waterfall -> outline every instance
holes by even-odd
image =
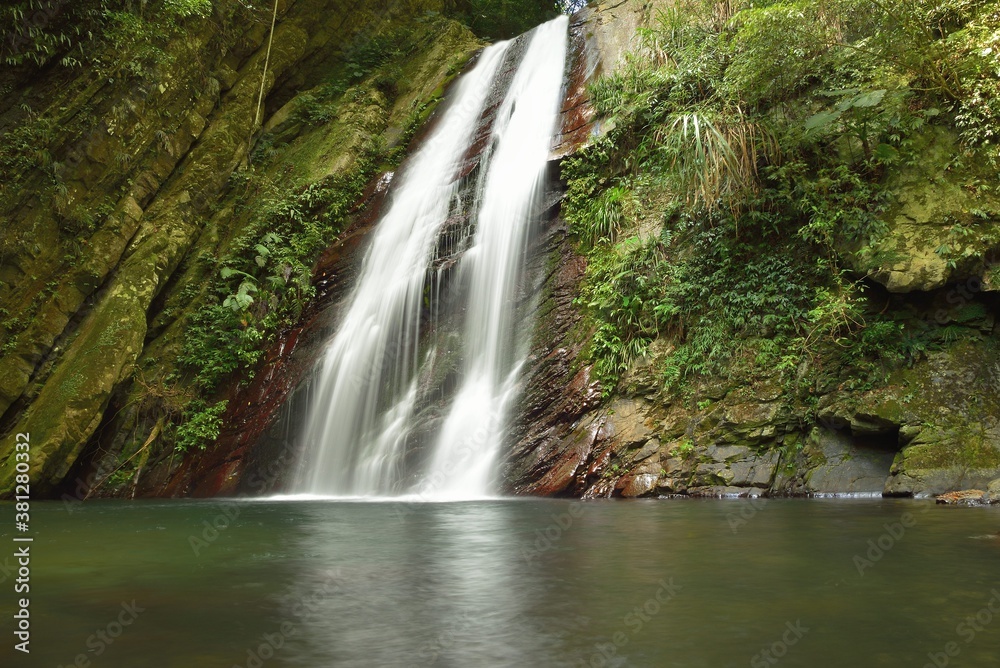
[[[553,135],[557,126],[567,45],[567,18],[562,16],[513,41],[494,44],[483,51],[476,66],[459,80],[438,124],[393,184],[387,210],[378,222],[353,291],[315,376],[295,492],[339,496],[384,496],[416,493],[427,498],[474,498],[490,494],[508,408],[515,393],[526,328],[512,321],[518,280],[523,271],[526,239],[536,216]],[[424,437],[423,454],[413,456],[415,419],[428,383],[427,370],[444,366],[447,359],[456,359],[457,373],[434,434]],[[441,293],[446,276],[453,299],[446,312],[460,321],[458,341],[439,336],[430,344],[442,314]],[[474,176],[462,176],[484,119],[496,114]],[[447,223],[467,215],[467,226]],[[474,179],[471,198],[467,193],[467,178]]]

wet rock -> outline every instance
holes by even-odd
[[[662,446],[659,440],[654,438],[644,444],[640,450],[635,453],[632,458],[632,463],[637,463],[642,462],[654,456],[659,454]]]
[[[776,469],[780,460],[780,452],[773,450],[759,454],[753,453],[744,458],[729,463],[729,467],[733,474],[731,481],[733,485],[741,487],[756,487],[766,489],[770,487],[775,476]]]
[[[978,505],[988,505],[990,502],[990,497],[988,493],[977,489],[971,489],[962,491],[950,492],[936,496],[936,503],[941,504],[973,506]]]
[[[753,488],[733,486],[720,486],[708,486],[692,487],[687,490],[688,495],[694,497],[733,498],[760,497],[764,491],[758,488]]]
[[[724,407],[721,419],[715,429],[719,432],[714,439],[725,443],[757,445],[769,442],[783,429],[782,407],[776,402],[759,403],[746,402]]]
[[[698,464],[695,468],[692,483],[695,486],[728,485],[731,483],[735,475],[724,463],[708,462]]]
[[[877,414],[869,414],[862,412],[858,412],[851,416],[849,423],[852,434],[860,436],[890,434],[897,434],[899,426],[897,421]]]
[[[868,445],[843,432],[818,427],[811,433],[810,440],[818,455],[819,464],[805,474],[805,492],[810,493],[882,493],[895,455],[895,449],[882,449]]]
[[[658,475],[653,473],[647,473],[623,478],[624,483],[621,489],[621,495],[627,498],[638,497],[652,494],[656,490],[657,486]]]
[[[595,452],[615,426],[606,424],[604,411],[596,411],[601,403],[601,386],[590,377],[590,367],[577,360],[584,343],[573,333],[583,317],[573,303],[586,268],[586,260],[574,252],[564,223],[556,218],[549,225],[540,241],[541,246],[534,258],[546,263],[534,313],[526,314],[535,321],[531,352],[526,362],[522,382],[525,389],[513,411],[511,426],[512,444],[503,466],[503,479],[509,492],[547,495],[569,493],[580,494],[586,489],[588,472],[587,462],[596,458]]]
[[[972,488],[987,488],[991,481],[1000,476],[1000,431],[997,427],[979,428],[974,424],[961,424],[957,421],[950,425],[924,425],[895,458],[885,489],[886,494],[922,496],[939,495],[947,492]]]
[[[625,496],[640,496],[653,492],[659,477],[657,458],[660,446],[641,406],[628,398],[617,401],[599,416],[594,412],[601,404],[601,387],[590,378],[590,368],[578,360],[587,333],[575,330],[581,324],[581,313],[574,304],[586,266],[585,258],[577,254],[563,224],[559,221],[547,231],[548,248],[542,256],[549,258],[550,267],[543,283],[535,317],[536,326],[523,380],[525,393],[515,410],[512,428],[514,442],[505,461],[503,477],[508,490],[522,494],[580,494],[597,498],[617,492]],[[634,0],[593,4],[574,16],[570,28],[569,76],[554,156],[557,160],[584,146],[597,131],[586,85],[596,76],[613,72],[624,60],[624,54],[635,42],[638,28],[652,18],[655,3]],[[603,477],[610,469],[610,452],[636,449],[640,450],[628,457],[628,463],[652,469],[632,469],[630,476]]]
[[[1000,473],[1000,469],[975,469],[960,465],[943,466],[932,468],[914,468],[907,463],[906,454],[902,452],[893,465],[892,476],[886,483],[885,490],[886,495],[909,495],[924,498],[970,487],[986,487],[991,479]]]
[[[719,446],[709,445],[700,456],[709,460],[698,463],[694,467],[691,483],[692,487],[722,486],[746,488],[753,487],[766,491],[771,486],[780,457],[780,452],[776,450],[757,451],[746,446]]]
[[[596,120],[586,86],[597,77],[614,73],[625,61],[626,54],[636,45],[639,28],[648,25],[659,9],[665,9],[670,5],[664,0],[606,0],[601,2],[592,3],[574,15],[570,27],[570,50],[568,68],[567,89],[562,110],[561,132],[556,140],[555,157],[562,158],[587,144],[592,136],[600,132],[600,124]]]
[[[676,477],[668,477],[657,480],[656,491],[658,495],[666,495],[681,494],[686,492],[688,488],[687,479]]]
[[[641,402],[629,399],[619,399],[612,403],[609,412],[609,420],[614,426],[616,442],[625,447],[636,447],[645,444],[650,438],[652,431],[646,424],[646,416]]]
[[[746,446],[709,446],[708,453],[711,458],[718,462],[724,462],[740,458],[745,458],[751,454],[750,448]]]

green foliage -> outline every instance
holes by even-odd
[[[669,164],[668,174],[673,175],[678,193],[689,208],[711,211],[723,202],[736,210],[757,190],[758,163],[761,158],[775,160],[779,151],[769,133],[756,123],[746,121],[737,109],[726,114],[726,119],[701,112],[688,112],[676,114],[661,129],[662,135],[659,148],[667,157]]]
[[[634,215],[634,207],[630,191],[623,185],[615,185],[600,191],[594,199],[588,199],[582,202],[582,210],[578,211],[574,221],[587,220],[586,224],[575,224],[582,238],[588,243],[592,245],[602,240],[607,241],[614,240],[623,225],[630,215]]]
[[[0,62],[7,66],[31,65],[40,67],[55,59],[63,65],[79,64],[87,47],[104,27],[107,12],[112,11],[119,3],[111,0],[20,0],[0,8],[0,32],[4,37],[0,47]]]
[[[154,21],[129,11],[107,11],[104,16],[103,37],[109,48],[97,50],[88,57],[106,77],[112,78],[125,73],[138,76],[146,76],[154,65],[168,61],[168,56],[162,47],[168,38],[170,30],[176,26],[170,21]]]
[[[913,93],[908,89],[898,89],[890,92],[885,89],[846,88],[837,90],[820,90],[817,94],[837,101],[834,105],[807,118],[804,123],[805,138],[841,150],[852,163],[861,162],[873,171],[879,166],[899,162],[901,151],[905,153],[910,148],[908,138],[941,112],[938,108],[931,107],[914,111],[908,106]]]
[[[577,302],[585,306],[596,318],[599,324],[590,346],[590,355],[595,361],[595,375],[604,385],[607,392],[613,389],[612,381],[636,358],[642,355],[658,329],[658,318],[668,315],[663,293],[664,280],[671,267],[664,260],[660,244],[656,242],[643,242],[634,237],[613,245],[602,245],[591,254],[587,277]]]
[[[195,419],[202,415],[224,381],[234,377],[248,382],[266,347],[279,331],[296,323],[315,292],[312,269],[319,254],[340,234],[366,186],[379,170],[390,169],[403,158],[407,142],[433,107],[435,98],[413,109],[397,148],[386,150],[377,135],[360,146],[351,169],[314,181],[297,180],[276,160],[280,154],[271,136],[265,134],[253,152],[252,166],[230,176],[230,191],[235,200],[234,215],[245,221],[239,234],[223,241],[218,256],[203,256],[196,261],[206,263],[205,272],[211,279],[203,291],[191,285],[186,289],[192,297],[201,292],[203,305],[187,318],[179,364],[199,393],[188,409],[194,425],[210,424],[209,418]],[[386,80],[400,75],[393,68],[435,31],[418,34],[395,33],[376,35],[366,42],[356,44],[346,55],[346,65],[300,109],[301,119],[311,123],[326,120],[343,108],[342,94],[363,98],[377,88],[387,95]]]
[[[179,360],[181,364],[196,369],[195,384],[207,392],[213,390],[222,379],[241,368],[250,369],[260,357],[259,343],[264,339],[263,333],[255,326],[243,319],[228,306],[211,303],[199,309],[190,319],[187,330],[182,354]]]
[[[602,176],[602,167],[608,158],[604,142],[599,141],[594,145],[567,158],[561,163],[562,177],[567,183],[563,213],[572,231],[587,243],[592,244],[605,237],[612,239],[609,235],[617,230],[607,230],[595,217],[595,201],[601,194],[611,180]]]
[[[210,406],[200,400],[195,400],[190,403],[184,414],[183,422],[177,427],[175,447],[178,451],[185,452],[193,448],[203,450],[218,438],[222,424],[222,416],[228,405],[228,400],[221,401]]]
[[[910,88],[924,90],[938,97],[942,106],[954,114],[954,120],[967,147],[975,150],[997,167],[1000,163],[996,134],[1000,116],[1000,6],[989,0],[840,0],[846,27],[863,35],[866,40],[857,48],[861,56],[876,59],[910,78]]]
[[[149,65],[164,60],[167,54],[161,48],[166,38],[181,31],[181,22],[189,18],[210,16],[213,8],[212,0],[165,0],[161,3],[135,3],[118,0],[20,0],[0,9],[0,26],[4,39],[0,46],[0,62],[9,66],[27,65],[41,67],[51,62],[70,67],[93,63],[104,69],[106,75],[124,68],[135,74],[145,74]]]
[[[134,471],[122,468],[119,468],[112,472],[107,479],[107,484],[112,488],[119,488],[127,484],[131,480],[134,475]]]
[[[888,205],[888,194],[881,184],[843,163],[813,167],[802,159],[787,162],[769,170],[769,177],[774,186],[770,193],[774,203],[782,207],[785,213],[795,216],[803,224],[795,231],[799,237],[816,245],[828,253],[846,245],[855,248],[863,248],[885,229],[878,216]]]
[[[224,380],[238,373],[248,381],[267,344],[281,328],[295,323],[314,292],[310,271],[317,255],[342,230],[344,221],[375,169],[378,147],[370,144],[359,159],[353,171],[287,189],[252,170],[234,174],[231,187],[249,195],[251,221],[242,234],[229,242],[224,257],[213,262],[214,274],[205,304],[189,317],[178,363],[190,372],[199,396],[189,402],[184,412],[185,420],[176,431],[176,449],[203,448],[217,437],[226,401],[208,405],[208,399]]]
[[[687,459],[694,453],[695,447],[694,442],[689,438],[682,441],[677,447],[677,452],[682,458]]]
[[[11,81],[27,81],[44,67],[54,69],[84,67],[97,79],[105,79],[109,85],[121,86],[122,81],[167,75],[154,69],[170,61],[167,46],[170,40],[181,35],[191,21],[206,18],[213,8],[212,0],[171,0],[137,3],[118,0],[21,0],[0,8],[0,63],[12,71]],[[0,191],[16,191],[33,172],[41,172],[55,194],[65,194],[66,188],[57,169],[73,139],[96,130],[86,124],[93,119],[93,108],[52,104],[39,113],[24,103],[8,117],[0,139],[0,169],[5,175]],[[65,215],[60,223],[69,223],[71,235],[90,229],[94,214],[76,210]],[[217,5],[230,9],[225,23],[243,19],[252,8],[241,0],[218,0]],[[124,171],[134,157],[128,151],[117,151],[112,157]]]
[[[328,122],[334,118],[340,98],[353,86],[367,79],[374,73],[378,72],[374,84],[390,99],[395,98],[395,81],[400,76],[397,63],[415,50],[417,46],[414,30],[398,29],[373,34],[365,40],[357,42],[344,54],[342,63],[334,72],[330,79],[308,95],[304,95],[296,111],[298,118],[308,124],[318,124]]]
[[[193,315],[189,323],[180,363],[195,372],[194,383],[208,393],[225,378],[240,369],[248,379],[262,352],[262,346],[282,327],[295,322],[314,291],[311,281],[311,268],[316,256],[342,228],[345,217],[360,194],[374,167],[374,158],[370,155],[361,160],[356,171],[346,176],[338,175],[287,191],[276,190],[273,195],[266,197],[247,229],[229,244],[226,257],[217,264],[217,277],[211,286],[208,302]],[[236,182],[249,190],[252,173],[235,177]]]
[[[727,366],[752,363],[759,357],[761,341],[767,341],[778,350],[802,339],[808,330],[810,314],[820,300],[812,286],[825,278],[821,267],[809,263],[804,247],[792,238],[777,246],[765,240],[737,240],[725,224],[709,229],[692,228],[691,236],[686,242],[692,251],[676,263],[673,280],[664,290],[666,309],[661,312],[672,317],[662,329],[666,333],[673,331],[679,345],[663,360],[664,382],[669,387],[676,387],[687,377],[720,373]],[[760,360],[765,366],[774,361],[766,357]]]
[[[687,0],[673,4],[643,36],[642,47],[614,74],[590,85],[594,107],[607,118],[604,136],[563,164],[568,190],[563,214],[587,252],[589,264],[581,299],[595,332],[589,351],[597,375],[609,392],[620,375],[658,337],[668,341],[657,361],[667,387],[675,387],[687,378],[734,370],[793,373],[805,359],[823,356],[871,373],[914,361],[941,338],[868,314],[864,293],[847,278],[845,255],[866,255],[885,230],[880,218],[891,204],[884,178],[891,168],[920,161],[913,138],[929,124],[953,123],[961,131],[965,150],[995,161],[1000,92],[1000,13],[995,3],[972,0],[835,0],[825,3]],[[956,224],[952,241],[938,251],[961,262],[958,250],[969,245]],[[650,220],[663,222],[660,238],[649,238]]]
[[[822,4],[808,0],[796,2],[748,3],[752,5],[734,15],[725,31],[721,32],[721,55],[729,61],[718,85],[722,94],[736,102],[753,106],[784,100],[808,87],[823,64],[827,27],[821,17]]]
[[[526,31],[554,17],[560,12],[577,3],[571,2],[554,2],[550,0],[450,0],[446,5],[447,11],[468,25],[476,34],[489,39],[508,39]]]
[[[205,17],[211,14],[212,8],[212,0],[164,0],[164,6],[167,13],[180,18],[187,18],[193,16]]]
[[[48,149],[49,140],[55,131],[55,125],[51,118],[45,116],[35,117],[29,113],[28,122],[18,125],[3,135],[3,144],[0,148],[0,170],[10,176],[23,173],[33,169],[43,169],[52,164],[52,157]]]

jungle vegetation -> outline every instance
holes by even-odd
[[[883,317],[867,295],[870,285],[849,260],[871,254],[894,198],[888,180],[893,172],[920,163],[926,132],[935,127],[957,136],[959,150],[945,169],[976,165],[995,175],[1000,162],[1000,4],[983,0],[679,0],[642,34],[642,46],[618,73],[593,83],[589,92],[608,129],[590,148],[564,162],[564,176],[569,184],[564,213],[590,262],[580,299],[594,334],[587,351],[606,392],[612,392],[626,370],[658,340],[655,368],[666,391],[682,390],[690,379],[780,372],[811,384],[798,370],[834,364],[857,385],[879,383],[892,368],[909,363],[953,333],[944,328]],[[996,190],[996,178],[971,179],[969,188]]]

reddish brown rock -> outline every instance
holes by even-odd
[[[981,490],[965,490],[961,491],[954,491],[936,496],[936,503],[940,504],[959,505],[985,505],[990,503],[987,493]]]

